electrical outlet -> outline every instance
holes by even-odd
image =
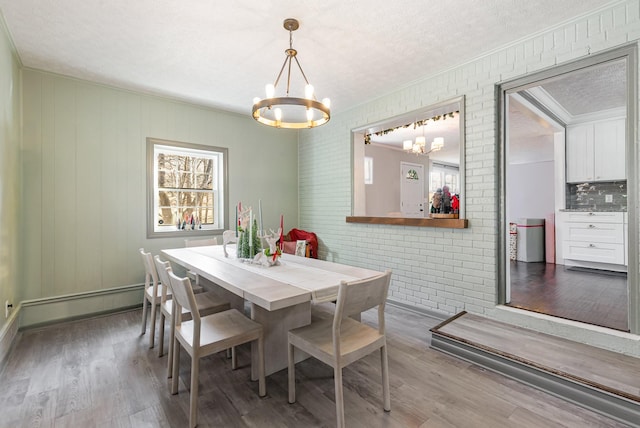
[[[605,202],[608,203],[612,203],[613,201],[613,196],[609,194],[605,195]]]

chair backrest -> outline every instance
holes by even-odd
[[[166,294],[167,288],[171,287],[170,280],[167,271],[172,271],[171,266],[169,261],[162,261],[158,255],[153,257],[154,266],[159,278],[161,284],[165,285],[162,290],[162,303],[166,302]]]
[[[185,247],[191,247],[218,245],[217,239],[217,236],[212,238],[202,239],[185,239]]]
[[[194,347],[200,343],[200,334],[201,318],[198,311],[197,306],[192,288],[191,283],[188,277],[182,278],[178,277],[169,269],[166,270],[172,287],[174,306],[176,312],[175,323],[176,327],[180,326],[182,319],[182,307],[186,308],[191,314],[194,323],[193,334],[193,341]]]
[[[158,276],[153,260],[151,253],[145,253],[144,249],[140,248],[139,250],[142,257],[144,268],[145,266],[145,290],[150,287],[153,287],[153,296],[157,296],[157,288],[160,282]]]
[[[343,318],[363,312],[372,308],[378,306],[378,327],[380,332],[384,334],[384,309],[388,293],[389,284],[392,271],[388,270],[384,273],[367,279],[350,282],[342,281],[339,290],[334,317],[334,331],[340,327]]]

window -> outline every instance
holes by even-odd
[[[148,138],[147,143],[148,181],[148,197],[149,201],[147,227],[147,237],[153,237],[208,235],[223,231],[227,222],[225,218],[227,149],[168,141]]]
[[[365,184],[373,184],[373,158],[371,157],[364,157],[364,180]]]
[[[459,170],[458,166],[454,166],[436,163],[434,161],[430,174],[430,179],[429,192],[432,193],[439,189],[447,185],[452,193],[459,193]]]
[[[351,135],[352,153],[352,209],[351,216],[347,216],[346,222],[406,225],[433,227],[466,227],[464,199],[465,175],[465,99],[463,95],[452,99],[447,100],[374,123],[353,129]],[[424,185],[424,196],[429,190],[433,179],[434,190],[446,184],[452,193],[456,193],[459,206],[458,219],[447,219],[446,223],[437,219],[425,218],[419,221],[414,217],[407,217],[408,222],[403,221],[402,212],[401,191],[402,176],[399,166],[402,161],[424,164],[424,177],[420,177]],[[403,146],[408,139],[414,141],[418,137],[424,137],[431,149],[431,142],[435,142],[436,138],[444,140],[444,145],[438,149],[421,156],[405,151]],[[431,174],[432,163],[442,165],[442,169],[436,174]],[[375,161],[375,182],[373,178],[373,164],[368,163],[368,157]]]

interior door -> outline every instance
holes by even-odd
[[[404,217],[424,217],[424,191],[425,187],[424,172],[424,165],[406,162],[401,162],[401,212]]]

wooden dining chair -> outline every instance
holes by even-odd
[[[173,272],[166,270],[170,280],[176,305],[175,332],[173,358],[173,374],[171,386],[171,394],[178,394],[180,354],[180,347],[184,348],[191,358],[190,404],[189,421],[190,427],[195,427],[197,423],[197,409],[199,366],[200,358],[249,342],[257,341],[258,357],[258,368],[259,396],[263,398],[266,394],[264,356],[264,342],[263,329],[261,325],[251,320],[235,309],[231,309],[214,314],[201,317],[197,310],[197,305],[189,278],[179,278]],[[182,321],[182,307],[187,309],[192,315],[192,319],[188,321]]]
[[[216,236],[212,238],[200,239],[185,239],[185,247],[191,247],[206,246],[217,245],[218,244]]]
[[[168,350],[168,378],[172,378],[173,344],[175,335],[174,331],[175,317],[175,303],[173,299],[167,300],[163,294],[160,305],[161,311],[159,341],[159,350],[158,355],[160,358],[163,354],[164,342],[164,329],[165,319],[170,319],[170,338]],[[194,294],[196,303],[200,317],[230,309],[230,303],[220,298],[212,291]],[[170,280],[167,272],[171,271],[171,266],[169,261],[162,261],[157,254],[153,260],[161,282],[170,286]],[[187,320],[191,319],[191,313],[184,307],[182,307],[182,319]],[[232,363],[234,370],[236,367],[235,352],[234,351]]]
[[[295,370],[294,348],[298,349],[334,368],[335,398],[337,422],[338,427],[345,427],[342,376],[342,368],[368,355],[375,350],[380,350],[383,394],[383,409],[390,412],[390,399],[384,311],[390,281],[391,271],[368,279],[351,282],[341,282],[333,318],[314,321],[310,325],[291,330],[288,334],[288,379],[289,403],[295,403]],[[378,306],[378,326],[377,330],[349,317]]]
[[[163,294],[167,300],[171,298],[171,293],[166,284],[160,282],[158,276],[152,257],[151,253],[145,253],[144,248],[139,248],[145,270],[145,280],[143,298],[142,329],[141,334],[146,334],[147,312],[151,308],[150,325],[150,343],[149,347],[153,349],[155,342],[155,334],[157,309],[160,305]]]
[[[217,237],[211,237],[213,238],[197,239],[185,239],[184,242],[186,248],[194,247],[207,246],[218,245]],[[204,288],[201,284],[200,276],[196,273],[188,270],[187,275],[195,281],[195,284],[192,284],[193,290],[197,293],[203,292]]]

